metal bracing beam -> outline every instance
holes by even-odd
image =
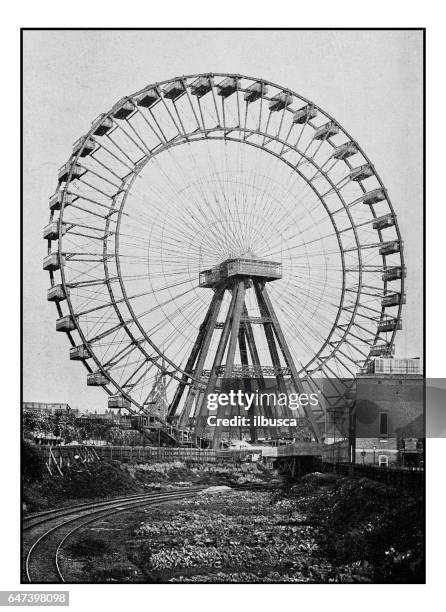
[[[245,334],[253,366],[257,368],[260,373],[262,369],[255,341],[255,339],[252,327],[251,322],[247,322],[245,326]],[[271,419],[273,416],[272,411],[268,403],[264,408],[264,416]],[[255,378],[257,378],[260,387],[264,389],[264,378],[262,374]],[[276,434],[277,438],[279,436],[277,428],[265,428],[272,434]],[[243,318],[248,318],[248,312],[245,304],[243,314]]]
[[[293,382],[297,392],[302,394],[303,390],[303,386],[299,381],[298,373],[278,320],[266,289],[265,284],[261,285],[258,281],[254,281],[254,285],[257,296],[262,301],[268,312],[267,316],[270,316],[272,320],[272,326],[276,335],[278,342],[287,365],[291,370]],[[319,429],[311,410],[308,406],[303,406],[304,412],[311,425],[316,441],[320,443],[321,437]]]
[[[186,364],[184,372],[182,376],[181,381],[177,387],[175,394],[168,411],[168,416],[169,418],[173,417],[180,401],[189,378],[188,374],[189,374],[193,371],[195,362],[200,351],[205,337],[208,330],[209,323],[219,298],[219,292],[215,291],[203,322],[200,326],[198,334]]]
[[[204,397],[214,389],[215,389],[217,378],[217,371],[221,364],[229,337],[231,325],[231,322],[234,310],[237,290],[234,290],[232,296],[227,315],[224,328],[222,332],[215,356],[206,388],[203,397]],[[201,401],[199,405],[196,406],[195,414],[196,418],[195,427],[195,432],[197,436],[201,435],[204,429],[204,425],[201,421],[203,414],[204,401]]]
[[[246,330],[244,326],[240,326],[238,338],[241,362],[242,366],[249,366],[248,351],[247,341],[246,334]],[[256,429],[254,425],[254,411],[252,405],[247,414],[250,418],[250,436],[251,442],[255,442],[257,438],[256,433]],[[243,381],[244,393],[252,393],[252,386],[251,379],[244,379]],[[246,309],[246,305],[244,303],[243,311],[244,313]]]
[[[236,291],[236,300],[232,317],[230,338],[225,367],[225,377],[231,379],[234,362],[236,348],[240,325],[241,317],[245,296],[245,281],[243,280],[238,283]]]
[[[264,321],[264,326],[265,334],[273,365],[277,370],[278,374],[277,375],[279,390],[284,393],[287,391],[283,375],[280,372],[281,364],[275,341],[273,327],[273,320],[268,311],[268,307],[263,297],[262,287],[258,281],[254,281],[254,287],[260,311],[263,317],[270,319],[271,322]]]
[[[220,288],[215,291],[211,304],[208,311],[208,320],[204,322],[203,335],[197,353],[194,359],[197,358],[194,376],[197,383],[190,385],[184,406],[180,417],[179,426],[185,427],[187,425],[190,412],[198,390],[198,386],[201,382],[203,369],[215,327],[215,323],[218,318],[225,292],[225,288]],[[199,405],[198,400],[197,402],[195,413]],[[193,370],[193,362],[191,368]]]
[[[278,382],[279,391],[285,394],[287,393],[287,389],[284,377],[281,371],[281,366],[279,353],[277,349],[274,333],[274,328],[273,319],[267,304],[264,299],[262,292],[262,288],[265,284],[261,285],[258,281],[254,281],[254,287],[260,312],[265,321],[263,325],[272,362],[275,369],[277,371],[276,378]],[[287,410],[285,406],[280,406],[281,417],[287,417]],[[278,436],[280,433],[280,429],[276,429]],[[289,433],[292,433],[292,427],[289,428]]]
[[[245,298],[245,280],[241,280],[233,290],[233,309],[230,318],[230,327],[229,342],[225,365],[224,378],[231,378],[232,376],[235,354],[240,326],[240,322]],[[219,448],[222,435],[222,427],[214,428],[213,445],[214,448]],[[222,418],[223,407],[219,406],[217,410],[217,418]],[[214,374],[214,367],[211,372],[210,381]],[[229,316],[226,322],[229,323]],[[226,332],[224,328],[223,334]]]

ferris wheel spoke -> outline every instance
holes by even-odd
[[[95,162],[104,170],[110,173],[111,175],[119,180],[121,185],[125,177],[121,176],[106,164],[102,161],[101,161],[94,153],[89,156],[89,160],[91,160]],[[88,167],[88,170],[88,171],[93,172],[91,168]],[[102,180],[107,180],[104,176]],[[86,166],[81,166],[86,168],[87,168]],[[98,176],[101,178],[102,176],[103,175]]]
[[[206,127],[205,126],[203,121],[203,127],[200,123],[193,103],[190,95],[189,90],[185,85],[184,87],[186,94],[192,113],[197,124],[197,126],[199,130]],[[200,107],[200,101],[199,97],[197,95],[197,103],[199,107]],[[200,108],[200,113],[202,117],[201,111],[201,108]]]
[[[146,155],[148,155],[152,153],[152,151],[150,147],[144,139],[142,135],[137,131],[131,122],[127,117],[125,120],[125,125],[129,128],[142,146],[142,152],[143,150]]]
[[[145,112],[141,111],[141,107],[137,106],[137,112],[149,129],[151,133],[155,136],[156,140],[161,144],[165,144],[168,140],[166,136],[153,113],[152,109],[149,108],[147,109],[151,117],[157,128],[157,131],[148,119]]]
[[[150,363],[140,376],[133,382],[131,382],[134,377],[143,369],[147,362],[143,362],[140,367],[133,372],[121,385],[123,389],[130,389],[134,391],[139,383],[146,378],[149,373],[153,368],[153,363]],[[146,384],[147,384],[151,381],[147,381]]]
[[[306,303],[301,305],[302,321],[301,326],[305,328],[304,333],[314,333],[319,340],[323,338],[325,330],[324,327],[331,327],[334,310],[326,308],[322,309],[320,306],[314,305],[310,307],[307,306],[308,300],[308,296],[306,296]],[[307,328],[309,322],[315,315],[317,311],[317,316],[321,326],[321,330],[317,331],[309,330]],[[293,313],[292,302],[283,299],[283,307],[285,318]],[[327,313],[330,318],[325,317],[323,313]],[[297,326],[296,322],[295,326]]]
[[[138,407],[150,399],[157,377],[180,381],[211,295],[199,285],[199,274],[233,258],[275,259],[282,264],[282,278],[271,284],[271,293],[284,332],[302,376],[319,371],[323,377],[353,375],[378,345],[390,351],[395,331],[402,312],[405,271],[399,231],[390,201],[370,162],[352,138],[317,106],[279,86],[239,75],[204,75],[167,81],[125,98],[93,126],[94,139],[76,143],[68,174],[59,173],[58,200],[51,210],[48,246],[49,257],[63,257],[58,266],[50,262],[51,295],[61,295],[58,283],[69,291],[57,309],[74,315],[81,341],[88,344],[91,361],[109,377],[114,392],[122,393]],[[271,360],[258,328],[253,331],[260,359]],[[245,297],[249,312],[257,314],[258,306],[248,290]],[[395,296],[388,311],[382,300],[396,286]],[[216,352],[219,334],[211,339],[210,350]],[[230,302],[225,297],[222,313],[226,313]]]
[[[131,163],[132,167],[132,172],[134,167],[135,167],[138,160],[133,158],[125,152],[125,150],[118,144],[114,138],[112,138],[110,134],[106,134],[106,137],[111,144],[121,153],[122,153],[127,160]]]
[[[121,181],[121,183],[118,184],[105,177],[101,174],[86,166],[82,164],[79,164],[82,169],[86,170],[89,174],[94,176],[101,180],[102,181],[114,187],[119,191],[121,191],[122,190],[122,180],[118,177]],[[86,182],[81,179],[78,179],[87,184]]]
[[[106,197],[108,199],[112,199],[116,194],[116,192],[108,193],[104,191],[98,187],[92,184],[85,180],[82,177],[77,180],[81,183],[82,183],[87,186]]]
[[[110,148],[106,147],[103,141],[102,140],[99,144],[98,152],[102,152],[111,157],[126,168],[128,170],[132,173],[133,173],[134,169],[134,164],[130,165],[129,164],[128,162],[123,160],[117,153],[113,152]]]
[[[102,310],[111,306],[121,304],[127,300],[131,300],[151,295],[155,293],[155,291],[147,291],[122,298],[95,307],[77,313],[77,317],[85,316],[98,311]],[[167,289],[185,284],[189,282],[189,279],[188,281],[171,285],[163,288],[157,289],[157,291],[161,291]]]
[[[144,157],[148,154],[150,154],[150,150],[146,148],[143,148],[127,131],[119,121],[114,121],[115,124],[120,133],[124,134],[126,138],[132,142],[132,143]],[[131,124],[129,124],[127,120],[125,124],[131,128],[132,128]],[[137,138],[140,140],[140,137]]]
[[[334,355],[334,360],[340,363],[342,367],[342,369],[349,373],[353,381],[356,377],[356,374],[358,366],[358,360],[351,357],[344,353],[341,349],[337,349]],[[349,365],[342,359],[341,359],[340,355],[346,358]],[[344,380],[343,382],[347,385]]]
[[[164,98],[164,96],[160,96],[161,103],[174,127],[178,135],[181,135],[182,133],[180,126],[177,124],[176,120],[170,110],[169,107]],[[158,127],[159,127],[158,123],[155,118],[154,113],[151,108],[148,108],[149,112],[156,123]],[[168,140],[166,136],[163,137],[167,140]],[[159,128],[160,130],[161,132],[161,128]]]
[[[80,199],[98,206],[107,210],[109,215],[109,212],[115,209],[108,204],[104,204],[103,202],[99,202],[83,193],[79,192],[75,195]],[[98,214],[91,211],[91,209],[86,209],[82,208],[81,210],[89,215],[93,215],[95,216]],[[71,204],[69,208],[75,208],[75,204]],[[97,215],[103,218],[104,218],[104,215]],[[106,199],[111,200],[111,198],[109,197]]]
[[[182,119],[177,107],[175,100],[172,99],[172,105],[174,109],[176,117],[178,120],[179,124],[181,128],[180,132],[184,137],[187,142],[189,141],[189,138],[185,129],[184,126]]]
[[[302,339],[304,335],[312,335],[313,337],[317,337],[318,340],[323,339],[323,331],[318,334],[313,330],[310,331],[307,326],[304,325],[297,327],[297,323],[293,323],[288,325],[288,329],[293,329],[296,334]],[[285,301],[279,304],[279,311],[281,311],[283,316],[285,320],[289,319],[290,312],[291,308],[289,302],[288,305]],[[321,320],[322,325],[325,322]]]

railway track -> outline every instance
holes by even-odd
[[[207,487],[196,487],[160,493],[152,493],[116,498],[102,502],[82,504],[43,512],[29,516],[24,519],[23,526],[24,565],[23,569],[24,579],[30,583],[56,583],[65,582],[59,562],[59,555],[63,546],[72,535],[90,524],[118,513],[137,508],[190,497],[195,495]]]
[[[209,487],[201,486],[185,489],[180,489],[168,492],[139,494],[119,497],[98,502],[90,502],[37,513],[27,516],[23,521],[23,529],[24,563],[23,572],[24,580],[30,583],[65,583],[59,560],[60,552],[67,541],[77,532],[90,524],[118,513],[146,506],[159,504],[164,502],[178,500],[193,496]],[[267,491],[275,488],[281,483],[275,482],[258,484],[250,483],[230,486],[235,490],[250,490]]]

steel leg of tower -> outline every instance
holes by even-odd
[[[299,393],[303,393],[303,388],[299,381],[298,374],[291,354],[282,332],[280,325],[265,287],[255,282],[256,291],[261,298],[269,312],[278,341],[286,362],[291,372],[294,384]],[[307,405],[303,407],[305,415],[310,423],[316,442],[320,442],[321,436],[319,429],[311,410]]]
[[[201,435],[206,425],[202,421],[206,414],[205,397],[215,389],[217,378],[217,371],[221,364],[230,333],[231,323],[235,305],[237,290],[233,291],[233,292],[225,322],[217,349],[207,385],[200,405],[196,407],[196,415],[195,432],[197,436]]]
[[[195,382],[190,385],[184,406],[179,421],[184,428],[188,423],[189,415],[195,399],[197,395],[201,381],[203,369],[218,317],[221,307],[224,295],[224,289],[218,289],[215,293],[208,312],[208,318],[204,324],[202,342],[199,348],[197,361],[194,376]],[[198,402],[195,407],[197,408]]]
[[[255,341],[252,325],[248,322],[247,322],[245,330],[247,343],[251,356],[252,363],[260,369],[261,365]],[[273,418],[273,413],[268,403],[265,407],[258,406],[258,413],[267,418]],[[274,427],[268,427],[264,429],[264,436],[280,437],[278,429]],[[261,389],[266,388],[263,376],[258,377],[259,385]],[[248,313],[245,305],[244,313],[247,317]]]
[[[245,296],[245,281],[241,280],[238,284],[235,290],[235,296],[233,296],[234,304],[230,324],[230,336],[226,359],[224,374],[224,378],[232,378],[233,367],[237,342]],[[213,447],[219,449],[222,435],[222,428],[219,427],[214,428]],[[217,418],[221,418],[225,407],[219,406],[217,410]]]
[[[278,388],[280,393],[287,394],[287,389],[284,377],[280,372],[281,363],[274,335],[274,327],[272,322],[266,321],[263,325],[272,362],[277,371],[276,377],[278,382]],[[254,287],[261,315],[267,319],[272,319],[269,311],[268,306],[263,298],[263,294],[262,290],[265,286],[254,280]],[[279,417],[287,417],[287,412],[286,407],[281,407]],[[289,433],[292,433],[292,428],[288,428]],[[277,430],[279,435],[280,431],[281,430]]]
[[[249,365],[248,355],[248,351],[246,335],[246,330],[244,327],[240,327],[238,340],[239,344],[241,363],[242,365],[247,366]],[[250,436],[251,442],[255,442],[257,437],[256,433],[256,429],[253,422],[254,412],[252,406],[249,411],[245,414],[250,418]],[[250,378],[243,380],[243,391],[246,393],[252,393],[252,382]],[[231,411],[231,416],[234,416],[235,411]],[[240,440],[242,437],[242,431],[240,431]],[[246,307],[243,308],[246,310]]]
[[[209,329],[209,322],[217,310],[215,319],[218,315],[219,307],[217,307],[221,302],[222,297],[219,291],[215,291],[211,302],[203,322],[200,326],[199,332],[185,367],[186,374],[183,374],[182,379],[177,388],[173,399],[169,409],[168,416],[173,417],[180,402],[189,378],[187,375],[193,371],[196,359],[202,348],[205,337]]]

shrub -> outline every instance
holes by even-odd
[[[35,481],[41,481],[45,472],[45,462],[38,450],[33,444],[23,440],[21,448],[21,453],[22,475],[24,482],[29,483]]]

